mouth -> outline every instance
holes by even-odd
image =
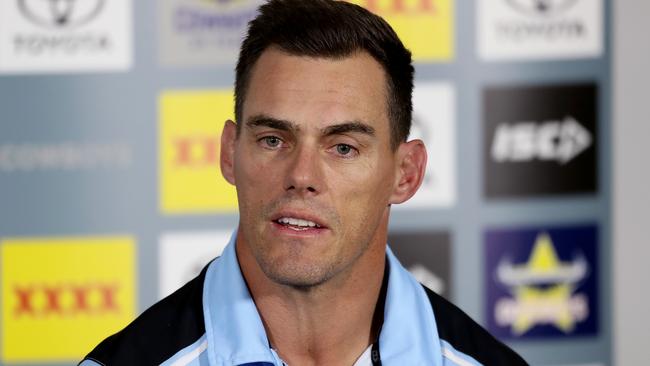
[[[281,217],[280,219],[273,221],[278,224],[296,231],[302,231],[316,228],[319,229],[323,227],[312,221],[297,218],[289,217]]]
[[[282,213],[272,220],[273,222],[278,228],[286,230],[290,230],[294,232],[318,232],[322,230],[328,228],[317,219],[313,217],[306,217],[306,215],[296,214]]]

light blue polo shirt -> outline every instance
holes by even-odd
[[[222,255],[210,264],[206,274],[203,293],[203,306],[206,333],[193,344],[181,350],[161,365],[168,366],[242,366],[283,366],[282,360],[270,346],[263,324],[240,270],[235,250],[236,232],[231,238]],[[399,262],[388,246],[386,252],[389,272],[384,311],[384,321],[379,338],[379,352],[383,366],[472,366],[480,364],[472,358],[456,350],[446,342],[439,339],[436,323],[430,302],[423,288]],[[87,359],[80,366],[98,365]]]

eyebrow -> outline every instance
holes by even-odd
[[[329,126],[322,130],[323,135],[327,136],[331,135],[342,134],[351,132],[365,134],[371,136],[375,136],[375,129],[367,124],[357,121],[353,121],[351,122],[346,122]]]
[[[266,127],[289,132],[296,132],[300,131],[300,126],[293,122],[287,120],[279,119],[264,115],[257,115],[249,118],[246,122],[247,128]],[[328,126],[321,130],[322,135],[327,136],[348,133],[359,133],[371,136],[375,136],[375,129],[371,126],[365,123],[358,121],[352,121],[348,122],[344,122]]]
[[[300,130],[300,127],[296,124],[290,121],[275,118],[263,115],[257,115],[250,118],[246,121],[246,125],[248,128],[261,127],[267,127],[279,130],[286,131],[293,131],[295,132]]]

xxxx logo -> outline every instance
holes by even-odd
[[[219,156],[219,150],[220,142],[218,138],[214,137],[209,137],[196,136],[192,137],[181,137],[174,139],[173,143],[176,154],[175,159],[175,164],[180,167],[203,167],[218,164]]]
[[[384,18],[391,26],[404,44],[412,53],[413,61],[450,61],[453,56],[453,17],[454,0],[347,0],[363,7]]]
[[[159,135],[160,157],[160,209],[167,214],[180,214],[214,212],[231,212],[237,209],[236,191],[221,175],[219,170],[221,131],[225,121],[231,119],[234,106],[231,90],[197,90],[193,91],[165,91],[160,98],[160,131]]]
[[[79,359],[103,339],[127,325],[135,316],[136,300],[135,241],[131,236],[110,236],[10,238],[0,240],[0,364],[24,363],[41,364],[56,362],[68,363]]]
[[[436,11],[436,5],[434,0],[394,0],[390,1],[370,0],[366,0],[360,3],[369,10],[373,12],[382,12],[398,14],[407,14],[412,13],[414,14],[426,12],[432,12]]]
[[[118,284],[100,283],[83,285],[64,285],[54,286],[42,285],[14,286],[13,291],[17,301],[14,311],[15,317],[30,316],[67,315],[90,314],[97,315],[112,312],[119,313],[119,307],[116,300],[116,295],[119,288]]]

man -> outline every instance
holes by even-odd
[[[222,135],[221,168],[224,177],[238,189],[240,225],[221,257],[209,264],[196,279],[146,311],[128,327],[103,342],[83,360],[82,365],[380,365],[518,365],[526,362],[488,334],[462,312],[415,281],[386,246],[390,205],[405,202],[416,192],[422,180],[426,163],[426,149],[420,140],[406,142],[411,122],[413,75],[411,56],[385,21],[356,5],[328,0],[272,0],[261,7],[242,46],[236,72],[236,122],[227,121]]]

